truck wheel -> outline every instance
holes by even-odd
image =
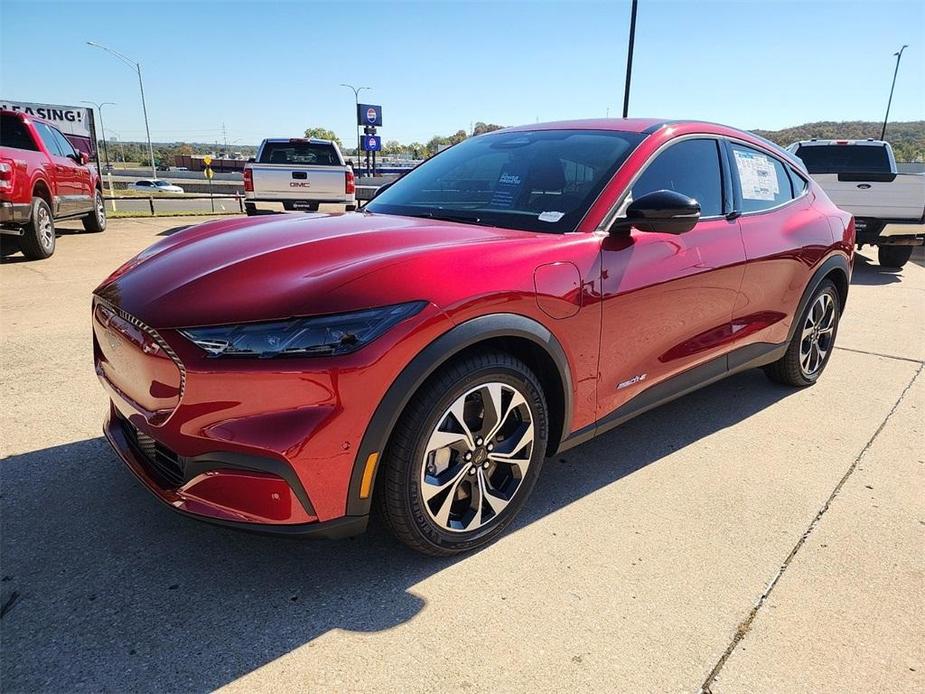
[[[98,233],[105,230],[107,221],[104,202],[102,196],[101,191],[97,190],[95,194],[94,205],[94,211],[83,218],[82,223],[85,231],[93,233]]]
[[[911,256],[913,248],[912,246],[878,246],[878,259],[879,263],[882,267],[893,268],[901,268],[907,263]]]
[[[256,205],[251,203],[244,203],[245,212],[246,216],[254,216],[258,214],[257,212]]]
[[[33,198],[31,214],[29,223],[24,227],[24,234],[20,238],[21,251],[26,258],[34,260],[48,258],[54,253],[56,241],[55,236],[54,222],[51,210],[47,202],[40,198]]]

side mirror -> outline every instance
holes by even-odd
[[[379,196],[383,192],[394,184],[394,180],[390,182],[385,184],[378,187],[370,200],[372,200]]]
[[[87,154],[82,151],[77,151],[72,155],[68,156],[73,160],[79,165],[84,166],[88,164],[90,160]]]
[[[700,218],[701,210],[700,204],[694,199],[675,191],[659,190],[648,193],[633,201],[626,209],[626,216],[615,221],[610,231],[627,231],[633,227],[644,232],[682,234],[694,228]]]

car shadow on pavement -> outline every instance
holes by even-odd
[[[855,254],[855,263],[851,282],[852,284],[873,286],[891,284],[902,281],[902,270],[895,268],[887,268],[883,267],[864,256],[860,254]]]
[[[6,609],[3,620],[2,678],[6,691],[143,690],[211,690],[234,680],[334,629],[373,633],[403,624],[427,607],[413,586],[466,558],[438,559],[420,556],[398,544],[374,521],[366,535],[341,541],[298,541],[247,534],[192,521],[162,507],[119,463],[101,437],[8,457],[0,462],[2,484],[0,602]],[[592,442],[547,460],[533,495],[508,533],[525,531],[551,513],[625,477],[714,432],[735,425],[796,391],[769,383],[758,370],[742,373],[642,416]]]

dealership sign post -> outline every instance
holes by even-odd
[[[364,126],[364,136],[361,141],[362,148],[366,153],[366,164],[367,176],[370,171],[370,153],[372,153],[372,175],[376,176],[376,152],[381,150],[381,138],[377,136],[376,126],[382,126],[382,110],[381,105],[357,104],[357,124]]]

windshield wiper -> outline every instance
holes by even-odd
[[[423,212],[421,213],[409,214],[408,216],[445,221],[486,225],[491,226],[485,222],[482,222],[480,217],[462,214],[438,212]]]

